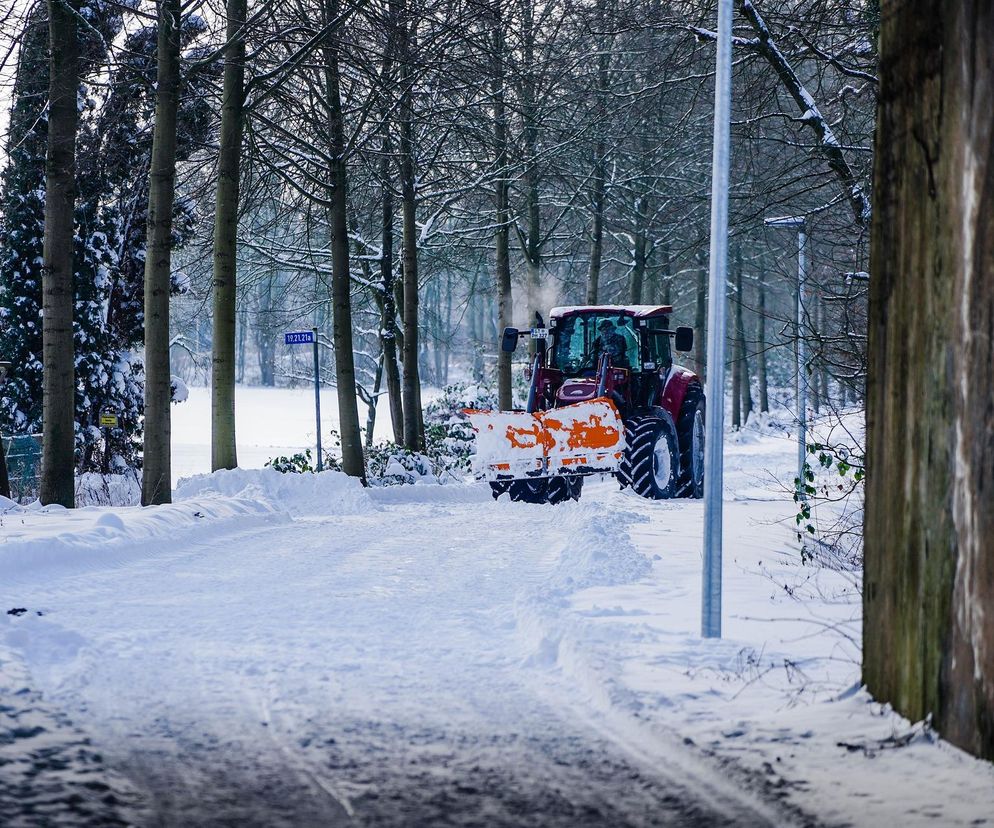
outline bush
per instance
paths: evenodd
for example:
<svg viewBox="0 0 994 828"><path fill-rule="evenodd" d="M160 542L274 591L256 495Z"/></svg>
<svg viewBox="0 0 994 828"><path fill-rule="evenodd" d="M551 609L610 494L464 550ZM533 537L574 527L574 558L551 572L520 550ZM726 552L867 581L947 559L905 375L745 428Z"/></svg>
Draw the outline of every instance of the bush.
<svg viewBox="0 0 994 828"><path fill-rule="evenodd" d="M307 449L292 455L270 458L264 465L282 473L315 473L317 469L311 449ZM341 460L335 455L323 450L323 470L342 471ZM331 431L332 441L336 447L341 445L337 432Z"/></svg>
<svg viewBox="0 0 994 828"><path fill-rule="evenodd" d="M367 482L375 486L403 485L425 480L441 482L458 479L470 470L470 459L475 447L475 432L463 411L467 409L489 410L498 408L496 390L482 385L464 383L445 386L441 395L424 408L425 432L425 448L423 452L412 452L392 442L380 443L365 451ZM283 456L270 459L266 465L284 473L315 472L311 449L287 457ZM325 453L324 464L327 469L342 470L340 461L336 456ZM333 444L340 445L338 434L333 432Z"/></svg>
<svg viewBox="0 0 994 828"><path fill-rule="evenodd" d="M378 444L366 452L366 465L367 479L370 485L384 486L412 484L420 480L440 481L440 475L444 475L445 470L438 468L426 454L413 452L390 442Z"/></svg>
<svg viewBox="0 0 994 828"><path fill-rule="evenodd" d="M475 448L475 433L463 409L496 410L499 406L495 389L480 385L463 383L446 386L441 395L426 406L424 413L425 427L426 453L434 465L447 471L469 472L470 458Z"/></svg>

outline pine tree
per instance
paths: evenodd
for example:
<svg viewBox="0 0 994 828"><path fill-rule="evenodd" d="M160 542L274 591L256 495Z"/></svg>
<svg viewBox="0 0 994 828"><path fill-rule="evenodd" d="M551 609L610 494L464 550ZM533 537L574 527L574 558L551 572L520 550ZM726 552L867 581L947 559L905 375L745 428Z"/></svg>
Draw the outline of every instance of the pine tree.
<svg viewBox="0 0 994 828"><path fill-rule="evenodd" d="M83 52L82 108L77 144L78 191L75 212L74 279L76 460L79 471L101 471L104 458L103 433L99 427L99 414L106 409L118 415L120 427L111 432L111 472L140 466L144 369L138 352L144 337L143 282L155 66L155 26L129 32L107 83L88 82L107 66L105 47L121 30L120 6L89 0L80 11L101 37L91 30L81 31ZM0 433L26 434L41 431L41 274L47 132L47 10L41 2L30 11L22 38L14 89L8 148L8 164L0 177L0 356L16 366L0 404ZM209 101L202 95L188 95L179 111L177 157L183 161L208 140L213 126ZM193 204L178 198L173 214L173 244L177 248L193 235L195 224ZM183 41L188 43L204 31L204 23L195 17L184 20ZM208 83L219 73L216 65L202 69L197 82Z"/></svg>
<svg viewBox="0 0 994 828"><path fill-rule="evenodd" d="M0 181L0 357L12 362L13 368L0 399L0 432L20 434L36 432L40 429L42 400L41 271L44 224L44 187L47 128L46 114L48 74L47 41L47 10L44 3L36 3L27 16L20 47L18 67L14 83L7 150L9 160Z"/></svg>

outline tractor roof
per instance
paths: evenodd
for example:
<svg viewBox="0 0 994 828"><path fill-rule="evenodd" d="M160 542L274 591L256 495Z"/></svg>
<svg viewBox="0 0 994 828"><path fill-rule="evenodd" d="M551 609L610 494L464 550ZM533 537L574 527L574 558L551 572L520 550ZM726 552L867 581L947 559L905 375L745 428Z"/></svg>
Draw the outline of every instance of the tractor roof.
<svg viewBox="0 0 994 828"><path fill-rule="evenodd" d="M669 305L587 305L583 306L566 306L554 307L550 312L550 318L556 318L581 313L592 313L596 312L624 314L631 315L637 318L645 318L661 316L666 316L672 313L673 307Z"/></svg>

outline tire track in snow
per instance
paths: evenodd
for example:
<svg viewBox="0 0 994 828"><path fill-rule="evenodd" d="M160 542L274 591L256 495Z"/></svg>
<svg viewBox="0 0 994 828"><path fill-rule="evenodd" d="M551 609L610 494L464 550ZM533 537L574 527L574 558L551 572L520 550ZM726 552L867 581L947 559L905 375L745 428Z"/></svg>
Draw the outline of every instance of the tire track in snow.
<svg viewBox="0 0 994 828"><path fill-rule="evenodd" d="M554 578L562 592L550 600L565 602L567 581L583 585L582 571L560 569L569 524L587 528L612 517L598 504L567 504L552 510L515 504L438 499L427 489L421 502L399 502L377 512L307 519L194 541L155 558L140 556L125 566L36 587L24 600L52 604L51 620L85 639L99 659L61 665L48 678L64 703L70 704L119 767L156 796L159 825L179 825L209 816L212 824L334 824L338 819L369 825L403 824L597 826L773 824L742 808L717 811L693 790L694 778L676 775L621 740L593 731L583 715L587 701L559 672L558 653L534 660L536 640L521 636L518 600ZM600 570L596 547L576 559ZM670 761L687 762L678 744Z"/></svg>

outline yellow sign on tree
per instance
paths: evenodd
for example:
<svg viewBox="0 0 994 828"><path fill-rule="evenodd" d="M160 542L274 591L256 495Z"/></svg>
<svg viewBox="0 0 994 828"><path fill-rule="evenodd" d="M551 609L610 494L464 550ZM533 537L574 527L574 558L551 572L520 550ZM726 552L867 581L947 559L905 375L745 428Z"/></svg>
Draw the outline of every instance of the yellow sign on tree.
<svg viewBox="0 0 994 828"><path fill-rule="evenodd" d="M118 427L118 418L116 414L106 412L102 412L99 417L100 427L109 427L114 428Z"/></svg>

